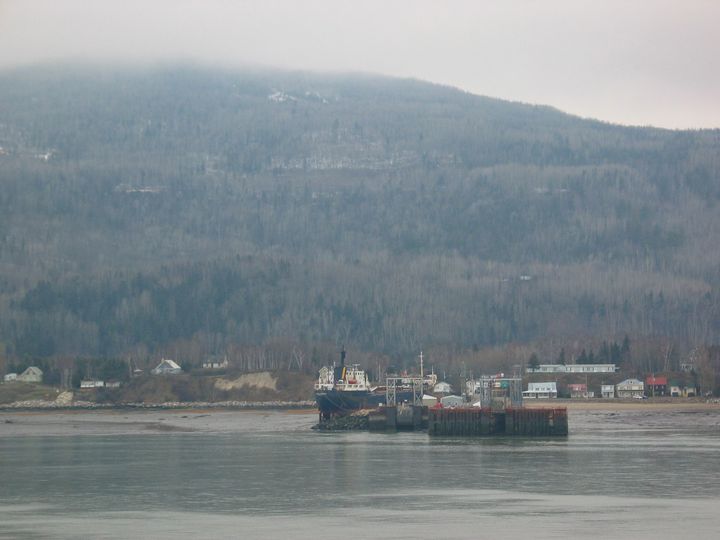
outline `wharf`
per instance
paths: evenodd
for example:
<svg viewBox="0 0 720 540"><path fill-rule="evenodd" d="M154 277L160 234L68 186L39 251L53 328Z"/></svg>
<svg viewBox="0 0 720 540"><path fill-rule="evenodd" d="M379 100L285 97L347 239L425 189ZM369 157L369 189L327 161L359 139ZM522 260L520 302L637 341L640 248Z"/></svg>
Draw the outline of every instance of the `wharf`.
<svg viewBox="0 0 720 540"><path fill-rule="evenodd" d="M430 436L467 437L505 436L522 437L562 437L568 435L568 417L566 408L512 408L498 409L471 407L459 408L432 408L402 404L404 405L357 411L349 415L321 421L317 428L325 431L368 430L375 432L427 431Z"/></svg>
<svg viewBox="0 0 720 540"><path fill-rule="evenodd" d="M445 409L430 409L428 417L428 432L430 436L510 436L541 437L568 436L568 417L566 408L529 409L525 408L507 408L503 410L495 410L488 408L447 408Z"/></svg>

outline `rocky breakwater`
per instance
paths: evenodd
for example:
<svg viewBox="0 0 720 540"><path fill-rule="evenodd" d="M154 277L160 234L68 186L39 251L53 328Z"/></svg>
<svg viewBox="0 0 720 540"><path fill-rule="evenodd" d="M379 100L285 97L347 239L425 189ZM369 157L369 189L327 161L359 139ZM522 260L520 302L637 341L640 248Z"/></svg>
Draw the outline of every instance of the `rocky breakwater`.
<svg viewBox="0 0 720 540"><path fill-rule="evenodd" d="M369 422L370 410L360 410L344 416L340 416L322 420L313 429L324 431L338 431L369 430Z"/></svg>

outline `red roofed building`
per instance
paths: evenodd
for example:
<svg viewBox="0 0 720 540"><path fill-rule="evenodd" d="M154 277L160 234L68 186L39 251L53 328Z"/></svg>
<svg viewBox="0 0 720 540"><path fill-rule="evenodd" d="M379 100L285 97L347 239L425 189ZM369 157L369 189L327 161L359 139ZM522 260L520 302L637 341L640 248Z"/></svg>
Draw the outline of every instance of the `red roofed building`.
<svg viewBox="0 0 720 540"><path fill-rule="evenodd" d="M667 377L663 376L657 376L651 375L646 378L646 391L647 395L652 396L662 396L667 395L668 387L668 382Z"/></svg>
<svg viewBox="0 0 720 540"><path fill-rule="evenodd" d="M584 398L586 399L590 397L594 397L594 392L588 392L587 385L585 384L569 384L568 388L570 392L570 398Z"/></svg>

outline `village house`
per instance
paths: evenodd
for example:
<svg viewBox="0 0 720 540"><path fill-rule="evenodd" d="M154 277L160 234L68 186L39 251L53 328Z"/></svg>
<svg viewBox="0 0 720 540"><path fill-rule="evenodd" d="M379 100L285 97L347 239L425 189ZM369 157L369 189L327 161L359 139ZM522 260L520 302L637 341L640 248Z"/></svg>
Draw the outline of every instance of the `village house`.
<svg viewBox="0 0 720 540"><path fill-rule="evenodd" d="M553 381L554 382L532 382L528 383L528 389L523 392L523 398L528 399L552 399L557 398L557 383Z"/></svg>
<svg viewBox="0 0 720 540"><path fill-rule="evenodd" d="M657 376L652 375L647 377L645 382L647 394L652 397L659 396L665 396L668 392L668 384L667 377L661 376Z"/></svg>
<svg viewBox="0 0 720 540"><path fill-rule="evenodd" d="M108 388L118 388L121 386L121 382L119 381L106 381L105 383L105 387Z"/></svg>
<svg viewBox="0 0 720 540"><path fill-rule="evenodd" d="M669 395L672 397L697 397L697 388L694 383L686 384L682 384L676 381L672 381L669 385Z"/></svg>
<svg viewBox="0 0 720 540"><path fill-rule="evenodd" d="M43 374L42 370L34 366L30 366L21 374L17 376L17 381L23 382L34 383L41 383L42 381Z"/></svg>
<svg viewBox="0 0 720 540"><path fill-rule="evenodd" d="M151 371L152 374L157 375L177 374L182 373L182 369L177 363L170 359L162 359L160 363Z"/></svg>
<svg viewBox="0 0 720 540"><path fill-rule="evenodd" d="M601 397L604 399L614 399L615 397L615 385L609 384L602 384L601 387Z"/></svg>
<svg viewBox="0 0 720 540"><path fill-rule="evenodd" d="M588 392L587 384L583 383L578 384L569 384L568 387L570 394L570 398L580 398L585 399L594 397L594 392Z"/></svg>
<svg viewBox="0 0 720 540"><path fill-rule="evenodd" d="M632 379L627 379L621 382L616 385L617 395L618 398L640 398L644 396L644 383L638 379L630 378Z"/></svg>
<svg viewBox="0 0 720 540"><path fill-rule="evenodd" d="M9 373L5 375L4 376L4 382L13 382L17 380L17 373Z"/></svg>

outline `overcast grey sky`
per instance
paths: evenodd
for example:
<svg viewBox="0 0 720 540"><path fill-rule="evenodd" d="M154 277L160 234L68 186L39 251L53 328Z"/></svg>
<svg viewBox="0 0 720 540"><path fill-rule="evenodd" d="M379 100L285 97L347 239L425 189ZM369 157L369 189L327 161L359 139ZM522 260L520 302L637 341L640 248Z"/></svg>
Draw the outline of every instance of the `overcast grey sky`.
<svg viewBox="0 0 720 540"><path fill-rule="evenodd" d="M294 69L361 71L416 78L457 86L474 93L525 102L551 105L571 113L618 123L690 128L720 126L720 0L355 0L270 0L256 1L202 0L0 0L0 68L42 61L85 59L96 61L143 61L190 60L235 65L257 64Z"/></svg>

